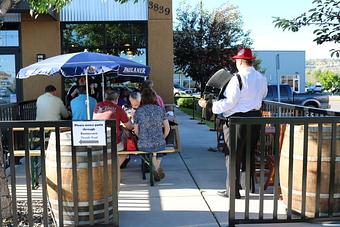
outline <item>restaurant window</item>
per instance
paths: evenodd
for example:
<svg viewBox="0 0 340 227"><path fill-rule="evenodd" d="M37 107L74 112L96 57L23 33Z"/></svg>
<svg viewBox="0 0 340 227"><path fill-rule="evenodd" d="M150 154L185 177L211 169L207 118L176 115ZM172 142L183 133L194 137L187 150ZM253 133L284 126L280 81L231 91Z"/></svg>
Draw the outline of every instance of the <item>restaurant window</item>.
<svg viewBox="0 0 340 227"><path fill-rule="evenodd" d="M19 47L19 33L18 26L9 24L10 25L4 24L1 29L0 32L0 47Z"/></svg>
<svg viewBox="0 0 340 227"><path fill-rule="evenodd" d="M62 23L61 27L62 37L62 54L80 52L86 50L92 52L105 53L114 55L129 59L142 64L147 64L147 22L113 22L109 23ZM66 95L70 87L76 82L76 78L64 78L64 91Z"/></svg>
<svg viewBox="0 0 340 227"><path fill-rule="evenodd" d="M16 75L18 71L19 65L19 51L20 47L19 36L19 25L14 23L6 23L1 27L0 34L0 104L13 103L17 101L17 82Z"/></svg>
<svg viewBox="0 0 340 227"><path fill-rule="evenodd" d="M62 53L72 53L87 50L93 52L106 53L131 59L131 56L135 56L140 63L146 64L146 38L147 40L146 28L147 24L143 22L126 23L87 23L69 24L67 23L62 25Z"/></svg>

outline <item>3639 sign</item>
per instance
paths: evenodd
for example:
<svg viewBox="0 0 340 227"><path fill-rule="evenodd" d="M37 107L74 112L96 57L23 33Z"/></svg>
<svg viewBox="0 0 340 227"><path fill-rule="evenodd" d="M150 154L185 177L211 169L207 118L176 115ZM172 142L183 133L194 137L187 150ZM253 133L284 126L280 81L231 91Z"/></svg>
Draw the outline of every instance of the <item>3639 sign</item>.
<svg viewBox="0 0 340 227"><path fill-rule="evenodd" d="M165 6L152 1L149 1L148 6L149 9L153 10L158 13L160 14L169 15L171 12L170 8Z"/></svg>

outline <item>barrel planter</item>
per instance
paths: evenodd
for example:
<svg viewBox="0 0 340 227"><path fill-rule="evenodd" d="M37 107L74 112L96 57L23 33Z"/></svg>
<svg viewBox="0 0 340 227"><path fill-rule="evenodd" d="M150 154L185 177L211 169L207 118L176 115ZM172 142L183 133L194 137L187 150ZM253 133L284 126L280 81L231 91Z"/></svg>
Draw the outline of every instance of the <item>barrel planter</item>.
<svg viewBox="0 0 340 227"><path fill-rule="evenodd" d="M331 126L324 124L322 130L322 140L321 177L320 200L319 206L320 210L320 215L327 215L329 205L329 195L330 173L333 170L335 174L333 201L330 201L333 205L333 214L340 214L340 127L338 126L336 130L336 148L335 169L330 170L331 150ZM318 142L318 125L309 125L308 132L308 151L307 166L306 189L306 210L305 215L308 217L314 217L315 211L317 184L317 164ZM292 210L301 214L302 190L303 160L303 145L304 127L297 124L294 129L293 181L292 200ZM286 205L288 204L288 180L289 158L289 141L290 127L287 126L283 142L280 159L280 185L281 187L283 200Z"/></svg>
<svg viewBox="0 0 340 227"><path fill-rule="evenodd" d="M102 147L92 147L92 170L93 182L91 182L93 190L93 201L94 223L103 223L105 216L105 200L108 201L108 209L110 222L113 217L113 212L118 212L113 210L113 201L112 197L113 193L118 193L118 186L112 191L112 174L111 153L110 144L108 144L107 155L108 153L107 168L108 166L107 192L106 199L104 193L104 173L103 152ZM75 225L74 211L73 192L72 157L71 132L61 132L60 136L61 175L62 189L63 217L64 225ZM88 155L86 147L75 147L76 151L76 161L77 183L78 205L78 217L79 225L86 225L90 224L90 217L88 187L89 189L88 174ZM55 134L53 131L50 136L48 147L46 153L46 168L47 186L48 198L51 205L53 215L59 226L59 217L58 188L57 173L56 148L56 141ZM119 185L118 180L116 185Z"/></svg>

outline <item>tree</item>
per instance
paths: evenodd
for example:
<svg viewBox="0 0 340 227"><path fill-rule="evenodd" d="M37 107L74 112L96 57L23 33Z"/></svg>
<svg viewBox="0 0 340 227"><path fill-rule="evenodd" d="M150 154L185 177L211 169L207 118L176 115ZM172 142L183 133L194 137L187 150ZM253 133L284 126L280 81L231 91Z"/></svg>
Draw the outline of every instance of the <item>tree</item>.
<svg viewBox="0 0 340 227"><path fill-rule="evenodd" d="M275 27L281 28L285 31L286 30L294 32L298 32L300 28L307 26L314 26L318 27L313 32L316 37L313 41L320 45L327 42L334 42L334 44L338 44L340 41L340 0L313 0L313 4L316 6L308 11L303 13L299 16L291 20L283 18L275 17L273 23L275 23ZM340 49L331 49L330 51L332 56L340 57Z"/></svg>
<svg viewBox="0 0 340 227"><path fill-rule="evenodd" d="M249 32L243 32L242 27L243 23L238 8L232 5L226 5L219 10L216 10L210 13L197 5L194 9L188 5L184 5L183 7L177 10L177 18L178 22L174 32L174 63L177 70L183 73L199 83L201 87L201 91L203 91L206 83L213 73L224 67L228 68L231 72L235 72L236 68L230 57L234 55L239 47L245 46L249 47L252 43L249 37Z"/></svg>
<svg viewBox="0 0 340 227"><path fill-rule="evenodd" d="M326 90L331 90L331 91L339 87L340 87L340 75L336 74L335 72L327 70L325 71L316 70L318 71L313 72L313 75L314 73L316 77L318 77L321 84L324 88Z"/></svg>

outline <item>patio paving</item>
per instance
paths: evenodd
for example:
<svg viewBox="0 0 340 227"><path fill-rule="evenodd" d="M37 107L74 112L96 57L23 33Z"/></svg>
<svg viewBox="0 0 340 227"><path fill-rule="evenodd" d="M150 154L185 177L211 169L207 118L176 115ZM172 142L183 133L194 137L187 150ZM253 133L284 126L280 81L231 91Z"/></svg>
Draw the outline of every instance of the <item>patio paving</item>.
<svg viewBox="0 0 340 227"><path fill-rule="evenodd" d="M135 157L130 161L127 168L122 170L122 181L119 199L120 226L127 227L137 226L162 227L202 226L206 227L211 226L228 226L228 208L229 200L216 195L217 190L223 190L225 182L225 172L224 155L220 152L209 152L207 148L216 145L216 133L209 131L207 126L199 124L197 120L190 120L190 116L186 115L180 111L176 111L177 119L179 123L179 127L181 142L181 152L165 156L162 161L162 168L164 169L166 176L160 183L156 183L154 187L149 187L148 174L146 180L143 181L140 170L140 162L139 158ZM317 224L303 223L291 223L287 224L260 224L251 226L296 226L303 227L308 226L312 227L319 226L338 226L336 225ZM257 217L257 212L259 207L259 203L257 199L258 194L253 194L250 203L250 217ZM264 217L270 216L273 209L273 202L269 199L264 201ZM236 213L237 217L243 215L244 205L244 200L237 200L237 208ZM285 208L281 202L279 202L278 212L280 217L285 217ZM265 196L271 197L273 195L269 194ZM248 226L250 225L238 225L241 226Z"/></svg>

